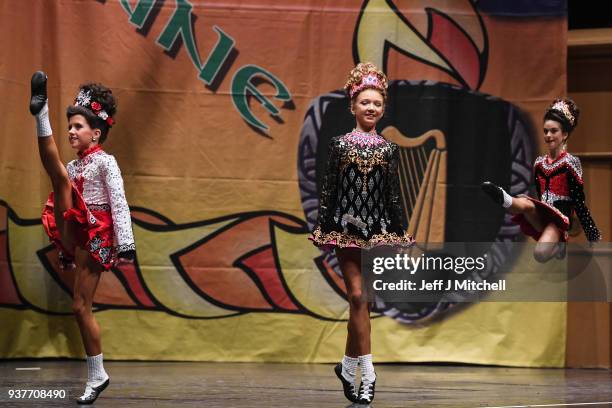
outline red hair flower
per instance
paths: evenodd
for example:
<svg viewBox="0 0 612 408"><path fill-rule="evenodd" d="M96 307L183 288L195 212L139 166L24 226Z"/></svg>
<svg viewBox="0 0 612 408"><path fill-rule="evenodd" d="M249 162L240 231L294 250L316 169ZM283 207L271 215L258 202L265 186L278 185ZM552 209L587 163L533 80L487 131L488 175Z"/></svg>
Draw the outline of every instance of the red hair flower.
<svg viewBox="0 0 612 408"><path fill-rule="evenodd" d="M94 111L98 111L102 109L102 108L101 104L95 101L91 103L91 107Z"/></svg>
<svg viewBox="0 0 612 408"><path fill-rule="evenodd" d="M113 121L112 117L108 117L106 121L109 126L110 126L114 125L114 119Z"/></svg>

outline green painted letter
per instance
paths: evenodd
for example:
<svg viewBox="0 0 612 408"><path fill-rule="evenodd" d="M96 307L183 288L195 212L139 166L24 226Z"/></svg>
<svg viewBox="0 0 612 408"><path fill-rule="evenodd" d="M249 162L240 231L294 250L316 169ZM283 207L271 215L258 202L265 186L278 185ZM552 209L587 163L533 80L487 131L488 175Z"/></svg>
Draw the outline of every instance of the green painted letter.
<svg viewBox="0 0 612 408"><path fill-rule="evenodd" d="M255 117L251 111L247 101L247 93L253 95L264 107L269 112L275 116L280 116L280 112L270 101L267 97L260 92L255 85L251 82L254 77L262 77L272 83L275 87L277 92L274 98L283 101L287 101L291 100L291 96L287 88L279 79L263 68L253 65L246 65L239 69L233 77L231 86L232 100L235 106L244 120L251 125L263 130L268 130L268 126Z"/></svg>

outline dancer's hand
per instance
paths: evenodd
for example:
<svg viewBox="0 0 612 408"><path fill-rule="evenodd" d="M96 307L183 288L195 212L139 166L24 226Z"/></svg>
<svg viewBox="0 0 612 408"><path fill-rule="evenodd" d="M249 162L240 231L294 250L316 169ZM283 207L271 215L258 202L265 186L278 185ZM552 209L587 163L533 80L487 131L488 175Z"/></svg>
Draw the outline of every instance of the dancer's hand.
<svg viewBox="0 0 612 408"><path fill-rule="evenodd" d="M72 261L60 261L59 264L60 271L64 272L65 271L70 271L76 268L76 264Z"/></svg>
<svg viewBox="0 0 612 408"><path fill-rule="evenodd" d="M409 255L413 252L413 248L412 246L406 247L408 246L398 246L400 247L396 248L396 252L403 255L405 254Z"/></svg>
<svg viewBox="0 0 612 408"><path fill-rule="evenodd" d="M31 82L31 98L29 107L32 115L36 115L42 110L45 105L47 101L47 75L41 71L37 71L32 75Z"/></svg>
<svg viewBox="0 0 612 408"><path fill-rule="evenodd" d="M65 256L62 251L59 251L58 255L58 259L60 271L69 271L76 268L76 264L75 264L73 259Z"/></svg>
<svg viewBox="0 0 612 408"><path fill-rule="evenodd" d="M132 265L134 264L134 260L133 258L131 259L129 258L119 257L117 260L116 266L119 267L123 266Z"/></svg>
<svg viewBox="0 0 612 408"><path fill-rule="evenodd" d="M121 266L130 265L134 264L135 256L135 251L133 250L127 250L121 252L117 254L117 259L116 266Z"/></svg>

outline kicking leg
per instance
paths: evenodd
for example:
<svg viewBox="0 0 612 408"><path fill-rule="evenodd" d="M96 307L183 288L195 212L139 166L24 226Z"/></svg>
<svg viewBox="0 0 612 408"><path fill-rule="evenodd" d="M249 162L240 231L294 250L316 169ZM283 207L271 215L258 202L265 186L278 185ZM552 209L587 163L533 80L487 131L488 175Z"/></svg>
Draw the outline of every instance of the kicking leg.
<svg viewBox="0 0 612 408"><path fill-rule="evenodd" d="M481 189L497 203L503 206L510 214L522 214L533 227L536 231L541 231L545 228L538 215L537 209L532 201L524 197L514 197L509 194L502 188L490 182L485 182L481 184Z"/></svg>
<svg viewBox="0 0 612 408"><path fill-rule="evenodd" d="M36 122L38 145L39 153L42 164L50 178L54 194L54 210L55 220L64 247L71 250L74 246L72 237L68 225L64 222L63 213L73 206L72 197L71 185L67 171L61 160L58 149L53 138L49 119L46 83L47 85L47 76L43 72L39 71L32 76L31 83L31 92L30 111L34 115Z"/></svg>

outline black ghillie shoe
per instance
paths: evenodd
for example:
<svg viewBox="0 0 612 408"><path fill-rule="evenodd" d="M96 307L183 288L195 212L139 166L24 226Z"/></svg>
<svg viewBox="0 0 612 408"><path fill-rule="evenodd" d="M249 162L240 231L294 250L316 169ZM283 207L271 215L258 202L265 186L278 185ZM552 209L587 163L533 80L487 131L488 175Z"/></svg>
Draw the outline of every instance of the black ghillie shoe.
<svg viewBox="0 0 612 408"><path fill-rule="evenodd" d="M359 389L359 397L358 404L368 405L373 401L375 393L375 387L376 379L371 382L366 379L362 379Z"/></svg>
<svg viewBox="0 0 612 408"><path fill-rule="evenodd" d="M78 405L88 405L93 404L102 392L106 389L110 381L109 377L105 382L98 386L94 387L87 386L84 394L76 400Z"/></svg>
<svg viewBox="0 0 612 408"><path fill-rule="evenodd" d="M335 373L342 383L345 397L350 401L354 403L358 403L358 396L355 387L354 383L349 382L343 377L342 372L342 365L343 364L339 363L335 366L334 371Z"/></svg>
<svg viewBox="0 0 612 408"><path fill-rule="evenodd" d="M37 115L41 110L44 106L47 100L47 75L41 71L36 71L33 75L31 79L31 90L30 111L32 115Z"/></svg>
<svg viewBox="0 0 612 408"><path fill-rule="evenodd" d="M489 196L493 199L493 201L500 205L502 205L504 201L503 194L503 190L496 185L488 181L486 181L481 184L481 189Z"/></svg>

